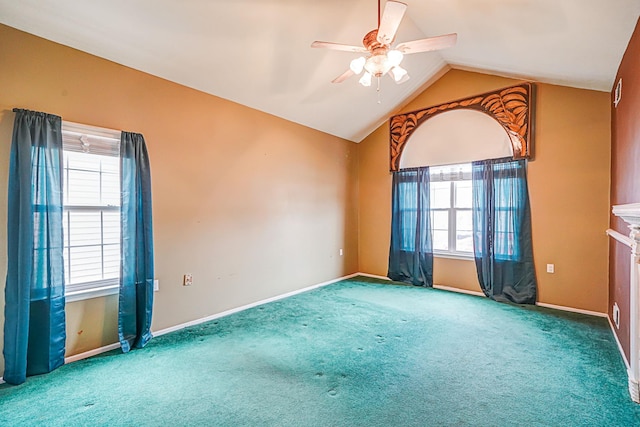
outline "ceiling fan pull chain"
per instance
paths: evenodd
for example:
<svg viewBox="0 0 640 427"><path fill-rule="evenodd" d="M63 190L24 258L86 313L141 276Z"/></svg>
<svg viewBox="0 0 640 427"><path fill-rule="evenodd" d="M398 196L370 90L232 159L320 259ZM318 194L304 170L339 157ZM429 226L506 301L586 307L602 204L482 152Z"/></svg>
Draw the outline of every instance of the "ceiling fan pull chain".
<svg viewBox="0 0 640 427"><path fill-rule="evenodd" d="M380 91L380 77L377 77L377 103L380 104L381 104Z"/></svg>

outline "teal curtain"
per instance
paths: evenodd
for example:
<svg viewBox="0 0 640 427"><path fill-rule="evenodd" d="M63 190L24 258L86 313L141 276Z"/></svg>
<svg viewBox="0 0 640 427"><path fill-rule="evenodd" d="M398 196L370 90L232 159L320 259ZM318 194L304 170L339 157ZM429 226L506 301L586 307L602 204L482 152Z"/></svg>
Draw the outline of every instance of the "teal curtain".
<svg viewBox="0 0 640 427"><path fill-rule="evenodd" d="M473 187L473 204L472 211L473 219L474 253L479 282L485 295L498 301L508 301L524 304L535 304L536 300L537 286L533 260L531 217L526 176L526 161L507 159L493 159L474 162L472 175Z"/></svg>
<svg viewBox="0 0 640 427"><path fill-rule="evenodd" d="M430 209L430 190L429 167L401 170L393 173L392 184L392 217L388 275L390 279L420 286L433 287L433 257Z"/></svg>
<svg viewBox="0 0 640 427"><path fill-rule="evenodd" d="M151 188L149 160L145 142L142 134L122 132L120 149L121 173L121 273L120 279L118 324L119 338L123 352L128 352L132 347L141 348L152 338L151 325L153 302L153 281L154 275Z"/></svg>
<svg viewBox="0 0 640 427"><path fill-rule="evenodd" d="M39 112L15 109L15 116L9 167L8 208L8 263L5 293L4 353L5 365L4 380L11 384L22 384L27 376L49 372L64 364L66 334L65 329L65 315L63 241L63 180L62 176L63 162L61 127L61 117Z"/></svg>

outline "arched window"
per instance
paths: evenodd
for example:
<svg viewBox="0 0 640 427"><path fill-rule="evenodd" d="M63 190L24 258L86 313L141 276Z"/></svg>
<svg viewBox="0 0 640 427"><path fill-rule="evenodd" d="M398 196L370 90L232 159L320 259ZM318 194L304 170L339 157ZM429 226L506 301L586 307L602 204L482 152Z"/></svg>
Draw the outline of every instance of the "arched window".
<svg viewBox="0 0 640 427"><path fill-rule="evenodd" d="M519 303L536 303L536 285L531 242L531 223L526 178L526 158L530 152L530 117L528 108L531 85L525 84L479 96L393 117L391 121L391 168L393 172L392 221L389 273L391 279L426 286L433 286L433 256L438 254L464 256L475 259L480 286L486 295L497 300L507 300Z"/></svg>

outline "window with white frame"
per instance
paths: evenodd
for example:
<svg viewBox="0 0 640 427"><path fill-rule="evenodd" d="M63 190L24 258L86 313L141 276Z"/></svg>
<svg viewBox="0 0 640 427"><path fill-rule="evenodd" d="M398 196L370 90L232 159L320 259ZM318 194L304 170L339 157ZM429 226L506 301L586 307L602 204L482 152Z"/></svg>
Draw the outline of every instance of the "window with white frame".
<svg viewBox="0 0 640 427"><path fill-rule="evenodd" d="M105 295L117 292L120 273L120 161L119 157L120 131L99 128L64 122L62 126L63 145L64 217L63 215L65 276L66 286L65 293L68 300L72 300Z"/></svg>
<svg viewBox="0 0 640 427"><path fill-rule="evenodd" d="M472 167L470 163L444 166L429 167L430 183L430 203L433 245L434 254L469 257L473 256L472 203Z"/></svg>

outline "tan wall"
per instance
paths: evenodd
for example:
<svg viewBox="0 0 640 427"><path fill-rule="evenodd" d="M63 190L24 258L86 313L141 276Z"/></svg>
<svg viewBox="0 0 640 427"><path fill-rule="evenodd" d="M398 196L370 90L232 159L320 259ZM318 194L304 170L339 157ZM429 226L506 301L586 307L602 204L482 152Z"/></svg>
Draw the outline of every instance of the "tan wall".
<svg viewBox="0 0 640 427"><path fill-rule="evenodd" d="M608 226L610 154L609 93L538 84L535 154L535 160L529 163L529 190L531 203L534 252L540 302L606 313L608 302L608 242L604 231ZM359 239L360 271L386 276L390 234L391 178L388 161L389 153L388 123L385 123L360 144L359 157L360 194L359 204L360 226ZM452 69L401 111L407 112L482 93L515 84L516 80ZM434 283L480 292L473 262L437 258L434 263ZM556 274L546 274L546 263L555 263Z"/></svg>
<svg viewBox="0 0 640 427"><path fill-rule="evenodd" d="M358 271L357 270L357 145L95 57L0 25L0 226L0 278L6 277L6 219L9 152L14 106L61 115L64 120L143 133L148 144L152 173L156 276L160 281L160 291L156 294L153 329L158 330ZM116 342L116 296L67 304L68 355ZM181 287L182 274L193 273L193 287ZM4 321L0 313L0 342ZM0 306L4 307L4 292L0 293ZM0 372L4 371L4 361L0 357ZM344 257L339 256L339 248L344 248Z"/></svg>

